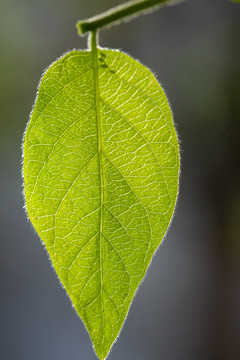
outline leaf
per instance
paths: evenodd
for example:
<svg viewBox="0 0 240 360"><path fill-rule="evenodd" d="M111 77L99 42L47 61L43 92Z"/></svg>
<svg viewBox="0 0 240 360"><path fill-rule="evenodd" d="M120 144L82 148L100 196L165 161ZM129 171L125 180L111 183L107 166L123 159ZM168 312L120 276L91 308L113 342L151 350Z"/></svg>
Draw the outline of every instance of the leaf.
<svg viewBox="0 0 240 360"><path fill-rule="evenodd" d="M178 188L179 156L177 139L168 102L160 86L151 72L141 64L121 52L110 50L99 49L95 56L92 51L71 51L51 65L44 75L40 83L38 95L25 136L23 170L25 185L26 208L30 219L49 252L53 265L75 308L87 328L99 359L105 359L122 326L137 288L144 276L154 253L158 247L165 234L174 211Z"/></svg>

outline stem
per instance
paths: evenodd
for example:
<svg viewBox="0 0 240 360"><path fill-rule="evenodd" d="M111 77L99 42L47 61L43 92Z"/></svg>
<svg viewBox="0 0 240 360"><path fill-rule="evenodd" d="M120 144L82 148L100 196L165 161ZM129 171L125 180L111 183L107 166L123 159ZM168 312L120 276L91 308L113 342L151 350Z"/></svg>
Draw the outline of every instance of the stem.
<svg viewBox="0 0 240 360"><path fill-rule="evenodd" d="M144 12L149 9L151 10L154 7L162 5L167 5L174 2L170 0L132 0L113 8L101 14L86 20L82 20L78 21L76 26L80 35L85 33L91 31L101 28L113 23L119 22L124 19L128 19L131 16L141 15Z"/></svg>

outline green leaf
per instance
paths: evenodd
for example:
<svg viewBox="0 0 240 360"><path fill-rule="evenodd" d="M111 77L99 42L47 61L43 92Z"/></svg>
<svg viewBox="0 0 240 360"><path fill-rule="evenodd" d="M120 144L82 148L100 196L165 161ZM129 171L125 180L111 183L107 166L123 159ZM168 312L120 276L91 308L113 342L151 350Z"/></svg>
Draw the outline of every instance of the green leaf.
<svg viewBox="0 0 240 360"><path fill-rule="evenodd" d="M146 272L154 253L163 239L173 214L178 190L179 158L178 144L171 113L165 94L152 73L138 62L118 51L99 49L95 51L71 51L51 65L42 78L33 112L25 134L23 171L25 186L26 207L30 219L48 251L55 269L75 308L88 330L99 359L105 359L123 324L135 293Z"/></svg>

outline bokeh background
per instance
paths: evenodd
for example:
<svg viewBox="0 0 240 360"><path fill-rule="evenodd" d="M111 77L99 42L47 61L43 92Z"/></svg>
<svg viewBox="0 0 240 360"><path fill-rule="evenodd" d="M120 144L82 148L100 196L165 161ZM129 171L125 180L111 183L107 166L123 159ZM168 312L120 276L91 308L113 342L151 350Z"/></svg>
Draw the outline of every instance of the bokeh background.
<svg viewBox="0 0 240 360"><path fill-rule="evenodd" d="M240 360L240 5L223 0L190 0L176 6L165 8L155 13L101 32L100 41L102 46L122 49L152 69L165 89L173 109L181 145L182 166L179 199L175 217L166 239L154 258L145 280L138 291L119 340L114 346L109 360ZM0 0L0 333L0 360L92 360L96 359L86 330L72 308L69 300L53 272L45 250L26 218L23 207L21 168L21 147L22 137L35 96L37 86L43 70L62 53L74 48L86 48L86 39L78 37L74 26L78 19L86 18L120 3L120 0Z"/></svg>

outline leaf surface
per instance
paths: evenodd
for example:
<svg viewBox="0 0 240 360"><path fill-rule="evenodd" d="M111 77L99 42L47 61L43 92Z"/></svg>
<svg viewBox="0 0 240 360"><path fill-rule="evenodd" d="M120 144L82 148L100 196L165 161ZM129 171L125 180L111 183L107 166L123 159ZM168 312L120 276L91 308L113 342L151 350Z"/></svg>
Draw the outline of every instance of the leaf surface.
<svg viewBox="0 0 240 360"><path fill-rule="evenodd" d="M41 80L35 105L25 134L23 171L27 212L32 223L47 249L60 280L68 293L77 312L83 321L91 337L96 353L101 360L105 359L122 326L137 288L144 276L154 253L163 239L173 214L178 190L179 157L178 144L171 113L165 94L152 73L137 61L118 51L99 49L95 55L90 51L71 51L51 65Z"/></svg>

